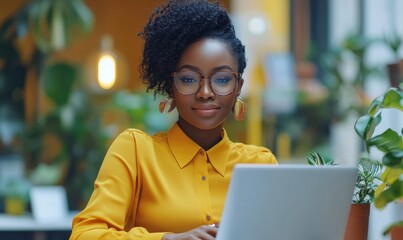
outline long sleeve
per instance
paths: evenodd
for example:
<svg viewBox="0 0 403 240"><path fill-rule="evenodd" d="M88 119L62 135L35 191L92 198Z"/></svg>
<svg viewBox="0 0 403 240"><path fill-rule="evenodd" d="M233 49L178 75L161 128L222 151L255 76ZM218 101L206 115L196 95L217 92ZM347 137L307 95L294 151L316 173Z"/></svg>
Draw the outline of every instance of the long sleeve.
<svg viewBox="0 0 403 240"><path fill-rule="evenodd" d="M94 190L86 208L74 218L71 240L113 239L142 239L153 240L160 239L168 232L179 233L191 230L199 226L220 222L227 190L234 166L238 163L277 163L276 159L268 149L254 146L231 142L223 130L223 139L215 146L206 152L185 134L178 125L174 125L169 131L156 134L151 136L139 130L133 129L128 129L118 136L109 148L94 185Z"/></svg>
<svg viewBox="0 0 403 240"><path fill-rule="evenodd" d="M112 143L105 157L94 185L94 191L85 209L74 218L73 223L73 229L70 240L106 239L110 240L117 239L147 239L152 240L157 239L161 239L165 233L149 233L145 228L137 227L126 229L126 226L130 226L136 213L136 208L140 191L137 176L136 146L134 136L127 131L125 131Z"/></svg>

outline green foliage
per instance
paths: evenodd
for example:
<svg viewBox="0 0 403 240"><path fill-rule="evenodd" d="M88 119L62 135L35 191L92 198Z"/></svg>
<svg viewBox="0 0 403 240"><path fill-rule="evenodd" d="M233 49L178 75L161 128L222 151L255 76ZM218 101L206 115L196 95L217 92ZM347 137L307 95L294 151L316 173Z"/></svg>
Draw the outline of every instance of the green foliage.
<svg viewBox="0 0 403 240"><path fill-rule="evenodd" d="M367 38L359 34L351 34L345 38L339 46L328 51L321 57L320 65L324 70L324 81L329 89L328 105L329 113L333 121L342 121L351 113L357 113L360 115L364 114L366 109L366 99L364 90L368 76L384 75L383 67L369 64L365 59L369 48L376 40Z"/></svg>
<svg viewBox="0 0 403 240"><path fill-rule="evenodd" d="M64 62L59 62L48 65L43 73L43 87L46 94L53 102L60 106L66 105L69 99L70 95L74 82L78 80L79 74L77 68L71 64Z"/></svg>
<svg viewBox="0 0 403 240"><path fill-rule="evenodd" d="M401 89L391 88L381 96L374 99L369 108L367 114L362 116L356 121L355 130L360 137L365 143L367 152L369 153L371 148L369 147L374 147L384 153L381 162L384 167L384 170L381 176L382 183L378 187L375 192L375 198L374 203L377 208L382 209L388 204L399 199L403 198L403 136L402 138L403 128L399 131L395 131L390 128L378 135L374 136L373 135L374 130L382 120L381 116L382 110L388 108L403 111L403 93Z"/></svg>
<svg viewBox="0 0 403 240"><path fill-rule="evenodd" d="M322 156L322 155L317 152L314 151L309 154L307 158L308 164L314 166L319 166L324 165L322 166L327 166L338 165L334 163L333 160L330 160L326 161Z"/></svg>
<svg viewBox="0 0 403 240"><path fill-rule="evenodd" d="M41 50L43 52L47 53L53 50L59 50L65 48L77 34L87 33L91 30L93 23L93 17L92 13L82 0L33 0L28 11L30 24L32 28L34 37L36 44Z"/></svg>
<svg viewBox="0 0 403 240"><path fill-rule="evenodd" d="M392 229L394 227L398 226L403 227L403 221L399 221L389 226L383 233L383 235L387 235Z"/></svg>
<svg viewBox="0 0 403 240"><path fill-rule="evenodd" d="M3 197L10 198L16 198L21 200L25 202L28 202L29 198L29 192L30 184L28 180L24 178L16 178L10 180L6 182L0 192Z"/></svg>
<svg viewBox="0 0 403 240"><path fill-rule="evenodd" d="M398 58L399 60L399 50L402 44L402 39L398 36L396 32L393 32L390 36L384 35L383 40L387 46L388 46L395 56L397 61Z"/></svg>
<svg viewBox="0 0 403 240"><path fill-rule="evenodd" d="M357 180L355 184L355 189L353 197L353 203L372 203L374 199L375 191L378 186L379 178L381 171L381 165L375 162L368 161L367 158L361 158L359 163L358 168Z"/></svg>
<svg viewBox="0 0 403 240"><path fill-rule="evenodd" d="M88 197L83 195L82 191L91 192L96 172L105 152L105 142L110 138L100 126L102 120L99 114L99 108L88 99L79 91L73 91L80 79L80 67L68 62L52 62L53 53L64 49L79 36L90 31L93 25L93 15L83 0L30 0L0 25L0 107L4 105L9 109L18 112L18 121L23 122L26 127L23 131L21 138L23 152L28 170L37 164L40 154L46 147L41 144L45 132L52 132L63 145L64 159L69 163L64 184L70 196L75 196L82 199L70 200L70 207L78 208L77 203ZM33 122L25 123L23 94L28 73L36 74L34 78L40 81L40 86L54 105L45 116L35 115ZM33 54L28 57L28 61L22 61L22 52L19 46L28 32L33 36L34 44Z"/></svg>
<svg viewBox="0 0 403 240"><path fill-rule="evenodd" d="M367 158L360 158L358 166L358 170L357 179L355 183L354 195L352 199L353 203L371 203L374 198L375 190L378 186L377 179L378 181L381 169L380 165L367 160ZM331 160L325 161L321 154L317 152L311 152L307 158L308 164L314 166L333 166L338 164Z"/></svg>

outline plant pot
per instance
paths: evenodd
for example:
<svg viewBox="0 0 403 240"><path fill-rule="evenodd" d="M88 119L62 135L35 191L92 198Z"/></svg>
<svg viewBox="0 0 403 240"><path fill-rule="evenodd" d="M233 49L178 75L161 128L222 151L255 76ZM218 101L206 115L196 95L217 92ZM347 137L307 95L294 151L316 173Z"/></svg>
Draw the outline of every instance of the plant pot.
<svg viewBox="0 0 403 240"><path fill-rule="evenodd" d="M393 87L398 88L399 85L402 81L403 76L402 67L402 61L399 61L399 62L387 64L387 69L389 80L392 88Z"/></svg>
<svg viewBox="0 0 403 240"><path fill-rule="evenodd" d="M368 227L370 211L370 206L369 202L364 204L352 204L350 210L348 220L346 227L344 238L344 240L367 240L368 231Z"/></svg>
<svg viewBox="0 0 403 240"><path fill-rule="evenodd" d="M19 198L10 197L6 197L5 200L5 212L6 214L15 215L22 215L25 211L25 201Z"/></svg>
<svg viewBox="0 0 403 240"><path fill-rule="evenodd" d="M397 227L393 227L391 231L391 240L399 240L403 239L403 226L395 226Z"/></svg>

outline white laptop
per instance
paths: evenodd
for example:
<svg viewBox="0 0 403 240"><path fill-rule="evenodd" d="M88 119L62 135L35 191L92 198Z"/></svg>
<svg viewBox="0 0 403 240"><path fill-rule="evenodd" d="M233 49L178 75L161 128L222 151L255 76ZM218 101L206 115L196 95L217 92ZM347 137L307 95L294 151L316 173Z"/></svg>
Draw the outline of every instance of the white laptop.
<svg viewBox="0 0 403 240"><path fill-rule="evenodd" d="M278 165L244 164L238 164L235 168L229 188L217 236L217 240L304 240L338 240L343 239L344 232L351 203L357 174L357 168L350 166L318 166L282 164Z"/></svg>

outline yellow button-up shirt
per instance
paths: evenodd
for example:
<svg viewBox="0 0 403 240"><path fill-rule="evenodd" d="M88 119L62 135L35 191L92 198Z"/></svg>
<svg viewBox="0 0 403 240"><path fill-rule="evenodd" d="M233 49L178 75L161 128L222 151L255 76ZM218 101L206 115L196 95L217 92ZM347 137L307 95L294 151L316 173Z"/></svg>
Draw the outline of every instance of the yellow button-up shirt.
<svg viewBox="0 0 403 240"><path fill-rule="evenodd" d="M231 142L224 129L222 140L206 152L194 142L175 124L169 131L156 134L151 136L139 130L133 129L126 130L117 137L110 147L105 157L94 185L94 190L86 208L73 219L73 227L70 239L81 239L85 240L102 239L161 239L168 231L177 233L187 231L201 225L216 223L220 221L226 195L233 169L236 163L265 163L276 164L277 160L267 148Z"/></svg>

